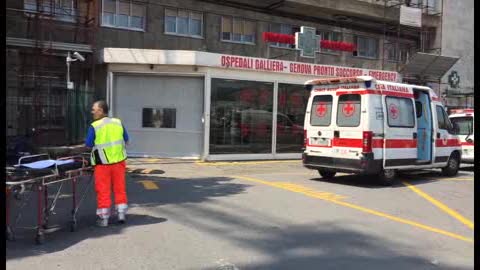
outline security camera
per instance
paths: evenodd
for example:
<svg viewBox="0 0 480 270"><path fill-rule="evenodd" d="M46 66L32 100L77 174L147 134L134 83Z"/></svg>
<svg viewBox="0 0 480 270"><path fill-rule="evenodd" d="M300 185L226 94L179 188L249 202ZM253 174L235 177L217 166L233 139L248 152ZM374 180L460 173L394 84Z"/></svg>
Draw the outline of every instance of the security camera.
<svg viewBox="0 0 480 270"><path fill-rule="evenodd" d="M82 55L77 52L74 52L73 55L75 58L83 62L85 61L85 59Z"/></svg>

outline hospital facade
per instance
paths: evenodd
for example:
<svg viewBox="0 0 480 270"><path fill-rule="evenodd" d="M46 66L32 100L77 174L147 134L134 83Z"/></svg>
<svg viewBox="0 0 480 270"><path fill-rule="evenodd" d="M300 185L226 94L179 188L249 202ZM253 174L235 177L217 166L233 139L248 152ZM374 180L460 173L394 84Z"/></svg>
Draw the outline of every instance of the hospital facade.
<svg viewBox="0 0 480 270"><path fill-rule="evenodd" d="M382 80L429 84L441 95L442 84L414 72L426 62L449 62L435 57L442 45L442 1L355 1L351 0L329 1L274 0L262 1L196 1L145 0L133 1L108 0L90 1L53 1L49 9L35 0L7 1L23 20L12 20L15 30L7 34L7 52L13 65L20 66L24 61L22 55L25 50L41 51L57 68L55 79L37 78L31 83L44 87L50 113L53 96L57 97L59 119L53 119L46 113L45 119L31 121L33 126L47 122L58 129L45 128L45 132L69 138L64 144L80 143L83 130L88 124L89 103L96 99L106 99L111 106L111 115L123 119L132 139L128 151L131 156L198 158L211 160L299 158L303 142L303 121L308 94L302 86L306 80L322 77L369 75ZM269 38L277 34L290 35L300 32L302 27L313 27L318 40L338 44L354 45L355 50L319 46L313 57L306 57L291 43ZM32 35L20 34L28 30L25 20L37 20L45 25L44 12L50 12L48 27L78 30L81 21L82 29L77 36L46 35L32 41ZM11 133L21 133L25 127L16 127L18 117L30 117L24 108L30 94L18 86L26 84L18 80L12 83L10 109L18 112L10 121ZM76 51L84 55L87 61L72 63L74 89L66 89L62 62L68 51ZM420 28L405 27L399 23L401 5L419 9L422 14ZM69 130L76 113L83 115L81 122L76 124L76 134L67 136L58 130ZM27 73L21 68L7 73L23 79ZM74 105L62 106L64 100L70 101ZM54 5L62 5L58 15ZM432 68L446 69L441 63ZM41 66L44 62L38 61L33 67ZM415 56L413 64L408 62ZM429 77L440 76L433 73Z"/></svg>

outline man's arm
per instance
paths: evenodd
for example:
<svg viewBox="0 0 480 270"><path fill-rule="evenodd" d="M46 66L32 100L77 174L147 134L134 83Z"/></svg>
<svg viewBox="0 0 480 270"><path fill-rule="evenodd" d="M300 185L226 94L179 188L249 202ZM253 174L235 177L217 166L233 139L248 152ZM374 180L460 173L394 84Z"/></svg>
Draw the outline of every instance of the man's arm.
<svg viewBox="0 0 480 270"><path fill-rule="evenodd" d="M85 142L85 146L91 148L95 147L94 146L95 136L95 131L93 127L91 126L90 126L87 132L87 134Z"/></svg>
<svg viewBox="0 0 480 270"><path fill-rule="evenodd" d="M129 145L129 137L126 129L122 124L123 130L123 137L126 145Z"/></svg>

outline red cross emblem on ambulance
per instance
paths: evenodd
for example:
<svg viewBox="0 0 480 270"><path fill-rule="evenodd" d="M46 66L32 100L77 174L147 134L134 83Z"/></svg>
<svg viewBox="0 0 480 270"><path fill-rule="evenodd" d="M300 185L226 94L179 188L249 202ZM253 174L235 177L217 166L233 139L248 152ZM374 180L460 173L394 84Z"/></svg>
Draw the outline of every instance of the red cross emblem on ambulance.
<svg viewBox="0 0 480 270"><path fill-rule="evenodd" d="M389 109L390 115L392 119L396 119L398 118L398 114L399 112L397 106L394 104L390 104Z"/></svg>
<svg viewBox="0 0 480 270"><path fill-rule="evenodd" d="M326 103L319 103L319 104L316 109L316 115L319 117L324 117L326 113L327 109L326 105L324 104Z"/></svg>
<svg viewBox="0 0 480 270"><path fill-rule="evenodd" d="M353 115L355 111L355 106L350 102L345 102L347 103L343 104L342 110L343 114L347 117L349 117Z"/></svg>

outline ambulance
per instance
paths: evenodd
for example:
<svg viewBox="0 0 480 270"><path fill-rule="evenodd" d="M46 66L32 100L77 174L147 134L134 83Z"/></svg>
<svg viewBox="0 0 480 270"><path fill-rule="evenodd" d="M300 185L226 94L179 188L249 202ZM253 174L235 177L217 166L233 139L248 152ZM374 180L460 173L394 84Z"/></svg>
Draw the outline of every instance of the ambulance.
<svg viewBox="0 0 480 270"><path fill-rule="evenodd" d="M452 110L450 116L450 121L459 128L458 133L461 141L462 151L462 163L474 164L474 109L458 109L456 110Z"/></svg>
<svg viewBox="0 0 480 270"><path fill-rule="evenodd" d="M309 80L305 84L306 90L310 92L304 123L304 151L301 157L305 168L317 170L323 178L332 178L338 172L374 175L382 185L392 185L398 171L437 168L441 168L444 175L453 176L457 174L461 160L461 142L438 96L429 87L412 85L376 80L369 76Z"/></svg>

